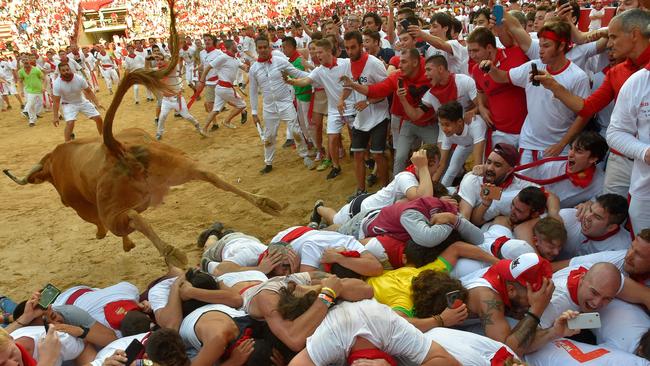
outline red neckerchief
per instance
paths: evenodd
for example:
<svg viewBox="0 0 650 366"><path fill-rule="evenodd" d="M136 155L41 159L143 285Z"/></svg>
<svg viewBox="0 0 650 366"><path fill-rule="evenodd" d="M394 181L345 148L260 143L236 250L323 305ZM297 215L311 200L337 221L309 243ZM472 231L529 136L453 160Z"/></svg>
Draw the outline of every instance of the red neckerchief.
<svg viewBox="0 0 650 366"><path fill-rule="evenodd" d="M645 68L648 70L650 70L650 63L648 63Z"/></svg>
<svg viewBox="0 0 650 366"><path fill-rule="evenodd" d="M252 338L253 336L253 329L251 328L246 328L241 334L241 336L229 346L227 348L224 353L223 357L220 359L224 360L227 360L235 349L242 343L246 340Z"/></svg>
<svg viewBox="0 0 650 366"><path fill-rule="evenodd" d="M513 357L514 355L508 351L508 349L504 346L502 346L494 355L490 361L490 366L504 366L506 361L507 361Z"/></svg>
<svg viewBox="0 0 650 366"><path fill-rule="evenodd" d="M50 59L45 59L45 60L50 66L52 70L56 70L56 66L52 61L51 63Z"/></svg>
<svg viewBox="0 0 650 366"><path fill-rule="evenodd" d="M182 48L185 52L186 51L189 49L189 46L185 45L183 45Z"/></svg>
<svg viewBox="0 0 650 366"><path fill-rule="evenodd" d="M410 164L410 165L406 167L404 171L410 172L411 173L419 180L419 179L418 175L416 171L416 166L415 168L414 164Z"/></svg>
<svg viewBox="0 0 650 366"><path fill-rule="evenodd" d="M234 58L237 56L231 52L227 50L226 49L225 54L233 58Z"/></svg>
<svg viewBox="0 0 650 366"><path fill-rule="evenodd" d="M504 189L508 188L512 183L514 179L514 174L510 174L506 180L497 186ZM483 183L487 183L485 181L485 177L483 177Z"/></svg>
<svg viewBox="0 0 650 366"><path fill-rule="evenodd" d="M357 251L343 251L338 253L342 255L345 257L356 258L360 258L360 253ZM331 273L332 263L323 263L323 268L325 272L330 273Z"/></svg>
<svg viewBox="0 0 650 366"><path fill-rule="evenodd" d="M134 58L137 56L135 53L133 54L129 54L128 57L133 59Z"/></svg>
<svg viewBox="0 0 650 366"><path fill-rule="evenodd" d="M295 52L289 58L289 62L292 63L302 55L297 51L293 51Z"/></svg>
<svg viewBox="0 0 650 366"><path fill-rule="evenodd" d="M72 81L73 77L74 79L74 74L70 75L72 76L66 76L60 75L60 77L63 81L68 82Z"/></svg>
<svg viewBox="0 0 650 366"><path fill-rule="evenodd" d="M360 76L364 69L369 57L368 53L364 52L363 51L359 59L355 61L351 61L351 70L352 76L355 81L359 80Z"/></svg>
<svg viewBox="0 0 650 366"><path fill-rule="evenodd" d="M106 52L104 51L100 51L100 54L103 56L107 55L106 54Z"/></svg>
<svg viewBox="0 0 650 366"><path fill-rule="evenodd" d="M493 265L487 271L482 277L492 286L492 288L496 291L506 307L510 307L511 303L506 291L506 282L502 275L499 272L499 266Z"/></svg>
<svg viewBox="0 0 650 366"><path fill-rule="evenodd" d="M638 70L644 66L642 65L646 65L646 69L647 67L650 71L649 65L650 59L650 46L648 46L639 57L635 60L629 59L629 58L625 61L629 67L629 68L634 70Z"/></svg>
<svg viewBox="0 0 650 366"><path fill-rule="evenodd" d="M496 239L491 246L491 252L493 256L499 258L499 259L503 259L501 252L503 245L510 240L510 238L505 236L501 236Z"/></svg>
<svg viewBox="0 0 650 366"><path fill-rule="evenodd" d="M541 185L548 185L559 182L568 178L572 184L577 187L582 188L588 187L591 183L595 174L596 166L592 165L584 170L576 173L572 173L568 171L568 163L565 168L565 173L559 176L546 179L536 179L519 174L515 174L518 178ZM547 162L556 161L567 161L569 157L565 156L560 157L552 157L546 158L516 167L515 171L519 171L524 170L541 165Z"/></svg>
<svg viewBox="0 0 650 366"><path fill-rule="evenodd" d="M257 59L257 62L262 63L264 63L269 62L267 63L272 64L272 56L270 56L270 57L266 59L260 58Z"/></svg>
<svg viewBox="0 0 650 366"><path fill-rule="evenodd" d="M347 358L347 364L352 365L356 360L363 359L379 359L384 360L392 366L397 366L398 364L396 360L392 356L387 353L380 350L380 349L373 348L371 349L363 349L351 351Z"/></svg>
<svg viewBox="0 0 650 366"><path fill-rule="evenodd" d="M578 295L578 289L580 282L584 276L588 272L587 268L581 266L581 267L570 272L567 281L567 287L571 299L575 304L579 306Z"/></svg>
<svg viewBox="0 0 650 366"><path fill-rule="evenodd" d="M338 58L334 57L332 63L328 65L324 64L321 65L325 67L327 67L325 68L331 69L339 64L337 64L337 59Z"/></svg>
<svg viewBox="0 0 650 366"><path fill-rule="evenodd" d="M586 239L582 241L583 244L588 242L589 241L603 241L615 235L619 232L621 228L619 224L616 229L604 234L600 236L594 237L585 235Z"/></svg>
<svg viewBox="0 0 650 366"><path fill-rule="evenodd" d="M26 351L24 347L17 343L15 343L19 350L20 351L23 364L23 366L37 366L38 361L34 359L31 354L30 354ZM36 348L39 345L35 345Z"/></svg>
<svg viewBox="0 0 650 366"><path fill-rule="evenodd" d="M605 76L608 73L611 68L610 64L609 66L608 64L605 68L603 68L602 72Z"/></svg>
<svg viewBox="0 0 650 366"><path fill-rule="evenodd" d="M208 47L205 48L205 49L207 53L210 53L216 49L216 47L212 46Z"/></svg>
<svg viewBox="0 0 650 366"><path fill-rule="evenodd" d="M430 93L436 97L440 102L442 104L457 100L458 96L458 92L456 83L455 78L455 74L450 73L448 81L446 85L441 85L431 86Z"/></svg>

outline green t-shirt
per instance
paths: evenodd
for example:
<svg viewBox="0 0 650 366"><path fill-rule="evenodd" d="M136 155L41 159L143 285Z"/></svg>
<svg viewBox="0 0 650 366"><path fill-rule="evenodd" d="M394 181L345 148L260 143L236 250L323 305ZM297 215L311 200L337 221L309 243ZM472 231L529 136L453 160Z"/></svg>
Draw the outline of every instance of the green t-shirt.
<svg viewBox="0 0 650 366"><path fill-rule="evenodd" d="M43 90L43 83L42 85L43 74L40 69L36 67L32 67L30 72L28 75L24 68L21 68L18 72L19 78L23 81L25 88L25 92L31 94L41 94Z"/></svg>
<svg viewBox="0 0 650 366"><path fill-rule="evenodd" d="M298 87L294 86L296 97L297 100L305 102L309 102L311 99L311 86L302 87ZM299 57L290 63L298 69L302 71L305 70L303 66L301 61L303 57Z"/></svg>

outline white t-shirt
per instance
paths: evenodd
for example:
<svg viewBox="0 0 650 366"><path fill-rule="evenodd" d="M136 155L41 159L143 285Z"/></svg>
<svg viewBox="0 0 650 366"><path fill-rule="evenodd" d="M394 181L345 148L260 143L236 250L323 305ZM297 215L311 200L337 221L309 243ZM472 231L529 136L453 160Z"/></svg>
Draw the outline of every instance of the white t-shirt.
<svg viewBox="0 0 650 366"><path fill-rule="evenodd" d="M13 69L10 62L6 61L0 61L0 77L9 83L15 82L14 81Z"/></svg>
<svg viewBox="0 0 650 366"><path fill-rule="evenodd" d="M132 71L138 69L144 68L146 62L145 58L139 55L135 54L133 58L129 56L125 57L123 63L125 69L129 71Z"/></svg>
<svg viewBox="0 0 650 366"><path fill-rule="evenodd" d="M355 129L363 131L368 131L383 121L389 118L389 107L388 100L385 98L378 103L370 104L362 111L358 112L353 125ZM387 75L386 69L381 61L374 56L368 54L368 59L363 70L360 75L359 79L355 81L363 85L373 85L386 79ZM367 97L353 90L351 97L355 103L367 100ZM352 73L350 72L350 76L352 79Z"/></svg>
<svg viewBox="0 0 650 366"><path fill-rule="evenodd" d="M246 35L238 46L238 49L240 45L241 47L239 51L246 60L253 61L259 56L257 54L255 42L253 38L247 36ZM249 57L249 53L253 56L251 57L250 55Z"/></svg>
<svg viewBox="0 0 650 366"><path fill-rule="evenodd" d="M605 14L605 8L602 8L599 10L592 8L589 14L590 19L589 30L591 31L600 29L601 27L602 22L602 18L595 19L591 19L591 16L604 16Z"/></svg>
<svg viewBox="0 0 650 366"><path fill-rule="evenodd" d="M103 55L100 54L102 53L97 53L97 58L99 62L100 69L107 69L114 68L114 62L110 55L110 54L107 53Z"/></svg>
<svg viewBox="0 0 650 366"><path fill-rule="evenodd" d="M212 68L217 70L217 75L220 81L223 81L233 83L235 82L240 66L244 64L239 59L230 56L224 53L222 53L211 61L209 64Z"/></svg>
<svg viewBox="0 0 650 366"><path fill-rule="evenodd" d="M159 282L150 288L148 292L148 300L151 308L154 313L159 310L163 308L167 305L171 288L177 277L166 279Z"/></svg>
<svg viewBox="0 0 650 366"><path fill-rule="evenodd" d="M546 189L554 193L558 196L562 208L571 208L583 202L593 199L602 192L604 183L605 175L601 168L596 167L593 179L590 185L585 188L579 187L573 184L568 178L551 184L545 185ZM519 172L521 175L536 179L549 179L565 175L568 161L548 161L542 164Z"/></svg>
<svg viewBox="0 0 650 366"><path fill-rule="evenodd" d="M596 41L579 45L574 45L566 54L566 58L575 64L583 70L586 71L590 59L599 54ZM524 53L532 60L539 59L539 50L540 48L538 39L533 39L529 49Z"/></svg>
<svg viewBox="0 0 650 366"><path fill-rule="evenodd" d="M449 40L445 42L450 45L452 49L452 54L436 48L432 46L428 47L425 53L425 59L435 55L443 55L447 61L449 71L458 74L463 74L468 75L468 65L469 57L467 49L457 40Z"/></svg>
<svg viewBox="0 0 650 366"><path fill-rule="evenodd" d="M63 332L56 332L57 335L61 344L61 350L56 365L61 365L63 361L68 361L76 359L80 355L84 348L84 341ZM33 339L34 347L32 357L37 360L39 359L38 348L39 339L40 340L45 337L45 328L42 326L29 326L25 327L21 327L10 334L14 340L25 337Z"/></svg>
<svg viewBox="0 0 650 366"><path fill-rule="evenodd" d="M565 228L567 232L567 240L556 260L569 259L574 257L598 252L620 250L627 250L631 244L631 238L629 232L622 228L614 235L604 240L598 240L587 238L582 232L581 223L576 216L577 210L572 208L561 209L559 213L564 223Z"/></svg>
<svg viewBox="0 0 650 366"><path fill-rule="evenodd" d="M524 356L524 361L531 366L558 366L556 365L569 366L595 365L602 366L649 366L650 362L644 359L629 353L620 351L615 349L598 345L597 346L563 338L552 341L534 353L529 353Z"/></svg>
<svg viewBox="0 0 650 366"><path fill-rule="evenodd" d="M481 335L465 331L455 329L440 327L436 327L424 333L428 339L437 343L459 361L462 366L492 366L491 361L497 351L504 347L511 355L515 355L514 351L504 344Z"/></svg>
<svg viewBox="0 0 650 366"><path fill-rule="evenodd" d="M578 266L584 264L604 262L612 263L622 272L624 271L623 268L627 251L628 250L618 250L614 251L606 251L598 252L586 255L576 256L570 259L569 266Z"/></svg>
<svg viewBox="0 0 650 366"><path fill-rule="evenodd" d="M432 343L425 335L388 307L373 300L364 300L357 302L343 302L330 309L325 318L312 335L306 339L306 349L312 361L317 365L343 366L347 364L346 359L356 339L360 337L366 339L376 347L397 359L400 365L420 365L429 351Z"/></svg>
<svg viewBox="0 0 650 366"><path fill-rule="evenodd" d="M397 174L391 182L385 187L363 200L361 204L361 212L379 209L393 204L397 201L406 197L406 192L412 187L419 187L419 182L416 176L410 172L404 171Z"/></svg>
<svg viewBox="0 0 650 366"><path fill-rule="evenodd" d="M454 74L458 96L456 100L463 106L464 111L466 111L473 105L473 101L477 96L477 88L474 79L466 75L460 74ZM437 110L442 103L428 90L422 98L422 103L427 106Z"/></svg>
<svg viewBox="0 0 650 366"><path fill-rule="evenodd" d="M321 256L326 249L345 248L346 251L356 251L360 253L364 252L365 248L355 237L346 235L333 231L327 231L313 230L303 234L298 238L291 241L291 247L300 255L301 261L301 265L304 265L319 268ZM279 232L270 242L282 241L280 240L291 231L298 227L294 226Z"/></svg>
<svg viewBox="0 0 650 366"><path fill-rule="evenodd" d="M526 89L526 94L528 113L523 124L519 141L519 148L534 150L544 150L550 146L559 143L574 122L576 115L560 101L554 97L552 92L542 86L534 86L529 80L532 62L536 64L539 70L546 70L546 65L539 60L533 60L508 71L509 78L512 84ZM571 93L585 99L589 93L589 81L586 73L570 61L567 66L557 74L553 74L554 79Z"/></svg>
<svg viewBox="0 0 650 366"><path fill-rule="evenodd" d="M76 104L84 102L86 100L83 94L83 90L88 88L89 86L86 80L78 75L74 73L73 79L69 82L64 81L60 77L53 81L53 95L61 97L61 103Z"/></svg>
<svg viewBox="0 0 650 366"><path fill-rule="evenodd" d="M464 146L468 147L481 142L485 140L485 136L487 131L487 126L482 118L473 118L470 124L468 125L464 123L463 132L459 135L446 136L441 130L439 136L439 140L442 150L450 150L454 144L460 146Z"/></svg>
<svg viewBox="0 0 650 366"><path fill-rule="evenodd" d="M227 242L222 250L222 257L223 261L229 261L243 267L252 267L257 266L259 257L267 248L267 246L263 244L256 238L239 233L233 233L234 235L226 235L221 239Z"/></svg>
<svg viewBox="0 0 650 366"><path fill-rule="evenodd" d="M522 180L514 177L511 184L507 187L503 189L501 199L493 201L491 205L486 211L484 215L484 220L489 221L500 215L510 216L511 206L512 201L522 189L531 186L537 186L536 184ZM480 192L483 182L483 177L475 175L470 172L464 176L459 186L459 196L473 207L477 206L481 203Z"/></svg>
<svg viewBox="0 0 650 366"><path fill-rule="evenodd" d="M120 350L126 350L127 348L134 339L136 339L141 342L149 333L142 333L136 335L120 338L110 343L100 350L97 354L95 358L89 365L96 366L102 366L105 360L113 355L115 351Z"/></svg>
<svg viewBox="0 0 650 366"><path fill-rule="evenodd" d="M650 328L650 318L643 307L617 299L613 299L604 309L600 310L601 327L592 331L596 336L598 344L632 353L634 353L639 343L640 339Z"/></svg>
<svg viewBox="0 0 650 366"><path fill-rule="evenodd" d="M349 59L336 58L333 62L337 63L332 68L328 68L323 65L320 65L309 73L308 77L324 87L328 101L328 119L335 119L341 116L337 108L343 88L339 78L345 75L351 75L351 67ZM345 103L346 105L344 116L351 116L356 114L354 107L354 98L347 98Z"/></svg>
<svg viewBox="0 0 650 366"><path fill-rule="evenodd" d="M650 146L650 70L644 68L632 75L624 84L619 93L610 122L607 133L607 141L610 147L617 150L626 156L634 159L634 164L631 175L629 192L631 196L646 199L650 198L650 165L646 164L644 160L645 153Z"/></svg>
<svg viewBox="0 0 650 366"><path fill-rule="evenodd" d="M571 298L567 285L567 280L570 273L580 267L591 268L592 263L584 263L579 266L570 266L558 271L553 274L552 278L555 288L550 302L540 318L540 326L545 329L551 327L556 319L565 311L568 310L580 311L579 304L576 304Z"/></svg>
<svg viewBox="0 0 650 366"><path fill-rule="evenodd" d="M193 56L196 50L196 49L193 44L192 46L189 46L187 50L185 50L181 48L179 51L179 55L183 60L183 62L187 65L192 65L194 64L194 60Z"/></svg>
<svg viewBox="0 0 650 366"><path fill-rule="evenodd" d="M220 55L224 54L221 50L217 49L212 50L209 54L205 49L200 51L200 59L202 65L207 65L209 64ZM205 83L207 85L216 85L217 80L209 80L216 78L218 74L217 75L217 70L213 68L207 73Z"/></svg>

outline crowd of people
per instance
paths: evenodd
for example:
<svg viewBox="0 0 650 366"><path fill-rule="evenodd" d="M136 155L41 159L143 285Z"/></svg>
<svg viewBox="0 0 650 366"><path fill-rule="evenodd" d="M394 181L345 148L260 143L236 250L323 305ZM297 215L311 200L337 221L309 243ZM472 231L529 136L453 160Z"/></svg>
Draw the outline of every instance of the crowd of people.
<svg viewBox="0 0 650 366"><path fill-rule="evenodd" d="M3 297L4 330L0 330L0 364L53 365L72 360L81 365L345 365L650 365L650 214L643 208L650 195L650 2L621 1L612 20L583 33L577 27L581 10L576 2L512 2L478 6L469 12L467 29L456 15L405 2L312 20L294 9L292 23L242 27L241 32L226 34L199 27L202 37L182 36L179 49L171 49L163 36L137 39L123 47L39 48L0 63L0 85L6 107L15 96L30 126L36 126L38 115L51 108L53 124L65 123L64 141L74 140L74 124L81 112L102 130L101 106L95 95L100 75L111 94L122 72L146 69L167 69L178 51L180 64L165 79L165 90L134 90L134 103L139 104L141 91L156 105L156 139L165 140L165 122L171 112L189 121L202 137L244 127L250 116L264 145L261 179L283 170L274 163L279 128L286 123L286 148L293 146L308 170L327 171L323 184L344 174L354 175L356 184L343 207L332 207L320 199L313 204L309 223L296 219L294 227L280 227L269 243L217 222L199 234L197 242L204 250L199 266L185 271L174 267L143 290L125 281L105 288L74 286L53 297L50 286L17 303ZM196 101L208 115L200 122L189 112ZM348 153L354 162L353 172L343 171L341 162ZM185 84L194 92L188 102L181 91ZM601 20L597 3L591 21ZM162 12L156 30L164 33Z"/></svg>

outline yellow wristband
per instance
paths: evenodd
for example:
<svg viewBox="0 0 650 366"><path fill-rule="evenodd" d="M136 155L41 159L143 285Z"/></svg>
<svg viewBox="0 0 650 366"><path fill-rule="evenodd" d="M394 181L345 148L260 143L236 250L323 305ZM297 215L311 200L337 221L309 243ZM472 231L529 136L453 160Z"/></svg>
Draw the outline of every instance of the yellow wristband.
<svg viewBox="0 0 650 366"><path fill-rule="evenodd" d="M332 289L328 287L322 287L321 291L327 292L332 296L330 297L334 298L334 299L338 297L335 291Z"/></svg>

